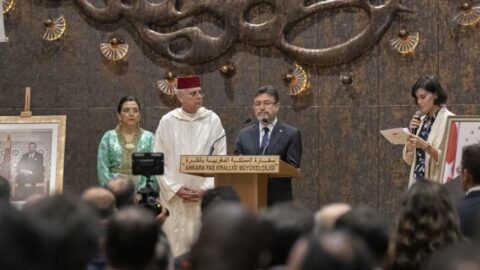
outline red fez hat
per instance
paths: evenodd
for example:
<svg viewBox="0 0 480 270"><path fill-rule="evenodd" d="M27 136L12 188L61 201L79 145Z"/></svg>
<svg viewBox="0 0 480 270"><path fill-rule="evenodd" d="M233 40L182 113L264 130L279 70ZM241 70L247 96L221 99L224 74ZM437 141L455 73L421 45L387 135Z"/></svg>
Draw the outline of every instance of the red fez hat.
<svg viewBox="0 0 480 270"><path fill-rule="evenodd" d="M201 86L200 76L196 75L191 75L193 76L179 77L177 79L177 89L180 90L186 90L191 89L200 88Z"/></svg>

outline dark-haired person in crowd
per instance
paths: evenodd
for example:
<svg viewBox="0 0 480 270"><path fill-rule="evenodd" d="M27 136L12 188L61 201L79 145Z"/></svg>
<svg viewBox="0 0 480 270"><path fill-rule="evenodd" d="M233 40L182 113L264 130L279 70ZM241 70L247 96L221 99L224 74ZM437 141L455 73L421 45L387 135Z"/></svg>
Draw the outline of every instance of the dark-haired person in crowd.
<svg viewBox="0 0 480 270"><path fill-rule="evenodd" d="M466 236L470 238L474 237L476 234L480 233L479 224L480 226L480 144L475 144L464 147L462 154L462 184L463 188L467 195L457 203L457 209L459 214L462 233Z"/></svg>
<svg viewBox="0 0 480 270"><path fill-rule="evenodd" d="M1 254L0 259L0 269L4 270L47 269L42 260L42 256L39 251L41 247L40 241L41 237L36 231L34 220L28 219L26 215L10 205L5 203L0 203L0 250Z"/></svg>
<svg viewBox="0 0 480 270"><path fill-rule="evenodd" d="M281 159L295 167L300 168L302 149L301 135L299 130L278 120L277 115L280 108L279 94L274 87L268 85L260 87L254 97L253 109L258 122L243 128L238 134L235 146L235 155L279 155ZM267 205L272 205L278 202L293 200L291 178L269 178L268 182L267 199Z"/></svg>
<svg viewBox="0 0 480 270"><path fill-rule="evenodd" d="M7 179L2 176L0 176L0 203L6 203L10 202L11 192L10 184L9 183Z"/></svg>
<svg viewBox="0 0 480 270"><path fill-rule="evenodd" d="M213 206L208 210L202 220L203 224L198 238L191 248L192 264L192 269L197 270L256 270L259 265L260 256L262 249L263 238L264 234L255 214L247 210L241 205L237 203L223 203Z"/></svg>
<svg viewBox="0 0 480 270"><path fill-rule="evenodd" d="M39 246L37 246L37 251L45 267L38 269L61 270L84 270L88 261L92 259L97 249L98 239L100 231L99 221L94 215L92 211L83 202L71 197L64 195L55 195L53 196L40 199L29 207L24 209L27 216L32 219L35 225L35 230L41 241ZM23 241L31 241L28 237Z"/></svg>
<svg viewBox="0 0 480 270"><path fill-rule="evenodd" d="M389 231L387 221L370 207L364 206L354 207L336 220L335 226L335 230L345 230L362 239L370 251L374 260L377 269L383 269L386 264L388 256L389 238Z"/></svg>
<svg viewBox="0 0 480 270"><path fill-rule="evenodd" d="M107 224L105 236L105 251L107 262L106 270L113 270L117 269L126 270L138 270L149 269L154 262L155 254L155 250L159 234L159 227L153 214L145 209L131 206L133 207L126 207L118 211Z"/></svg>
<svg viewBox="0 0 480 270"><path fill-rule="evenodd" d="M442 248L455 243L462 239L458 217L455 209L444 186L438 183L425 180L421 180L414 184L403 196L400 207L397 214L395 227L393 232L391 261L388 269L393 270L415 270L420 269L421 265L433 254Z"/></svg>
<svg viewBox="0 0 480 270"><path fill-rule="evenodd" d="M410 121L409 126L410 131L416 133L410 135L408 140L403 150L403 158L405 162L411 166L408 185L410 187L419 179L438 179L440 176L440 164L439 159L441 155L442 151L441 147L447 123L448 116L455 115L444 106L448 97L446 92L442 87L436 77L432 75L423 75L412 87L411 94L422 115L421 117L415 114Z"/></svg>
<svg viewBox="0 0 480 270"><path fill-rule="evenodd" d="M312 212L297 202L290 201L276 204L271 207L266 209L259 214L259 222L265 227L267 239L266 242L268 252L269 251L271 259L267 266L271 268L285 266L290 251L294 244L299 238L312 232L314 224L313 212Z"/></svg>
<svg viewBox="0 0 480 270"><path fill-rule="evenodd" d="M334 231L321 234L320 236L312 235L307 238L300 239L293 248L288 260L288 270L316 270L320 269L337 270L374 270L374 265L372 259L368 250L362 240L345 231Z"/></svg>
<svg viewBox="0 0 480 270"><path fill-rule="evenodd" d="M212 189L209 189L205 191L202 197L201 206L202 218L205 217L206 212L210 209L218 205L226 203L241 203L240 197L236 191L232 186L219 186ZM182 270L191 269L191 252L189 251L185 253L176 257L175 260L175 269Z"/></svg>
<svg viewBox="0 0 480 270"><path fill-rule="evenodd" d="M132 154L136 152L152 152L154 136L151 132L140 128L141 110L141 105L137 98L132 96L125 96L118 102L117 111L118 124L115 129L107 131L103 136L98 147L97 160L97 169L98 179L101 186L106 186L109 180L118 175L124 175L133 181L138 189L142 188L146 186L146 178L143 176L138 176L132 175ZM156 189L157 185L156 181L151 182L153 188Z"/></svg>
<svg viewBox="0 0 480 270"><path fill-rule="evenodd" d="M480 270L480 251L477 246L473 246L468 243L458 243L441 250L430 258L423 269L428 270Z"/></svg>

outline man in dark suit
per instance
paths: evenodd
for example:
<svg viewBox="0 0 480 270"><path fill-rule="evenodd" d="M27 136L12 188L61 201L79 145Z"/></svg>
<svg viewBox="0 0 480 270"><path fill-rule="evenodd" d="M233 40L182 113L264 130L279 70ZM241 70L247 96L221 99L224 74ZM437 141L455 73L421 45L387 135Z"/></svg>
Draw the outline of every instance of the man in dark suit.
<svg viewBox="0 0 480 270"><path fill-rule="evenodd" d="M25 184L31 184L32 186L37 183L40 183L44 181L44 161L43 154L37 151L37 144L34 142L30 142L28 148L28 152L23 155L18 163L17 168L17 175L16 182L18 185L18 196L21 197L28 196Z"/></svg>
<svg viewBox="0 0 480 270"><path fill-rule="evenodd" d="M282 160L298 168L300 167L302 149L301 136L300 132L295 128L279 121L276 116L280 107L279 96L277 90L271 86L261 86L255 95L253 108L258 122L244 128L239 132L236 143L235 150L235 155L279 155ZM270 178L268 184L267 205L272 205L277 202L293 200L292 191L291 178Z"/></svg>
<svg viewBox="0 0 480 270"><path fill-rule="evenodd" d="M480 231L476 231L479 224L480 210L480 144L475 144L464 147L462 155L462 184L463 188L466 192L466 196L457 203L457 209L459 214L462 233L466 236L472 238L476 233L480 233Z"/></svg>

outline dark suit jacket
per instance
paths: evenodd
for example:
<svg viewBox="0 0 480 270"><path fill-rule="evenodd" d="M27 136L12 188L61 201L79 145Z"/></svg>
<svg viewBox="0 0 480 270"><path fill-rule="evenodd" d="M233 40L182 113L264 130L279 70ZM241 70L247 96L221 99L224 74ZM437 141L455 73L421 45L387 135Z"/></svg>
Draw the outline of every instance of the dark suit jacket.
<svg viewBox="0 0 480 270"><path fill-rule="evenodd" d="M472 191L462 199L457 202L457 208L460 219L460 223L462 232L466 237L472 238L476 232L477 226L476 226L480 220L479 221L480 214L479 216L480 210L480 191ZM480 233L480 230L477 232Z"/></svg>
<svg viewBox="0 0 480 270"><path fill-rule="evenodd" d="M35 152L31 161L29 158L29 153L24 154L20 160L17 166L17 183L38 183L43 182L44 178L44 166L43 162L44 162L43 156L40 152ZM26 175L21 172L22 169L28 170L32 172L32 175Z"/></svg>
<svg viewBox="0 0 480 270"><path fill-rule="evenodd" d="M300 165L302 150L301 135L298 129L281 122L278 120L272 131L268 145L265 151L265 155L279 155L282 160L298 168L300 167ZM262 155L259 143L260 138L259 123L257 122L242 129L238 134L235 147L235 155ZM291 178L270 178L268 185L267 204L271 205L277 202L284 201L292 200L292 193Z"/></svg>

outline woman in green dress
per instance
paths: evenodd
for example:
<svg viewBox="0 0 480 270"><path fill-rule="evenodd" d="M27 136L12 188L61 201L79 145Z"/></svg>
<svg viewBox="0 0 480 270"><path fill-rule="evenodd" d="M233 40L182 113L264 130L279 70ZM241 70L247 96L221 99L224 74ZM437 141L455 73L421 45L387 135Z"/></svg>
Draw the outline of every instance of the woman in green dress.
<svg viewBox="0 0 480 270"><path fill-rule="evenodd" d="M141 109L140 104L137 98L132 96L125 96L120 101L117 108L117 114L119 122L116 128L108 131L104 134L99 145L97 159L97 170L99 182L101 186L106 186L112 177L119 175L124 175L133 181L138 190L146 186L146 178L142 176L138 176L132 175L132 153L137 152L152 152L153 146L154 134L139 127L141 115ZM157 184L154 179L151 183L153 188L157 190Z"/></svg>

